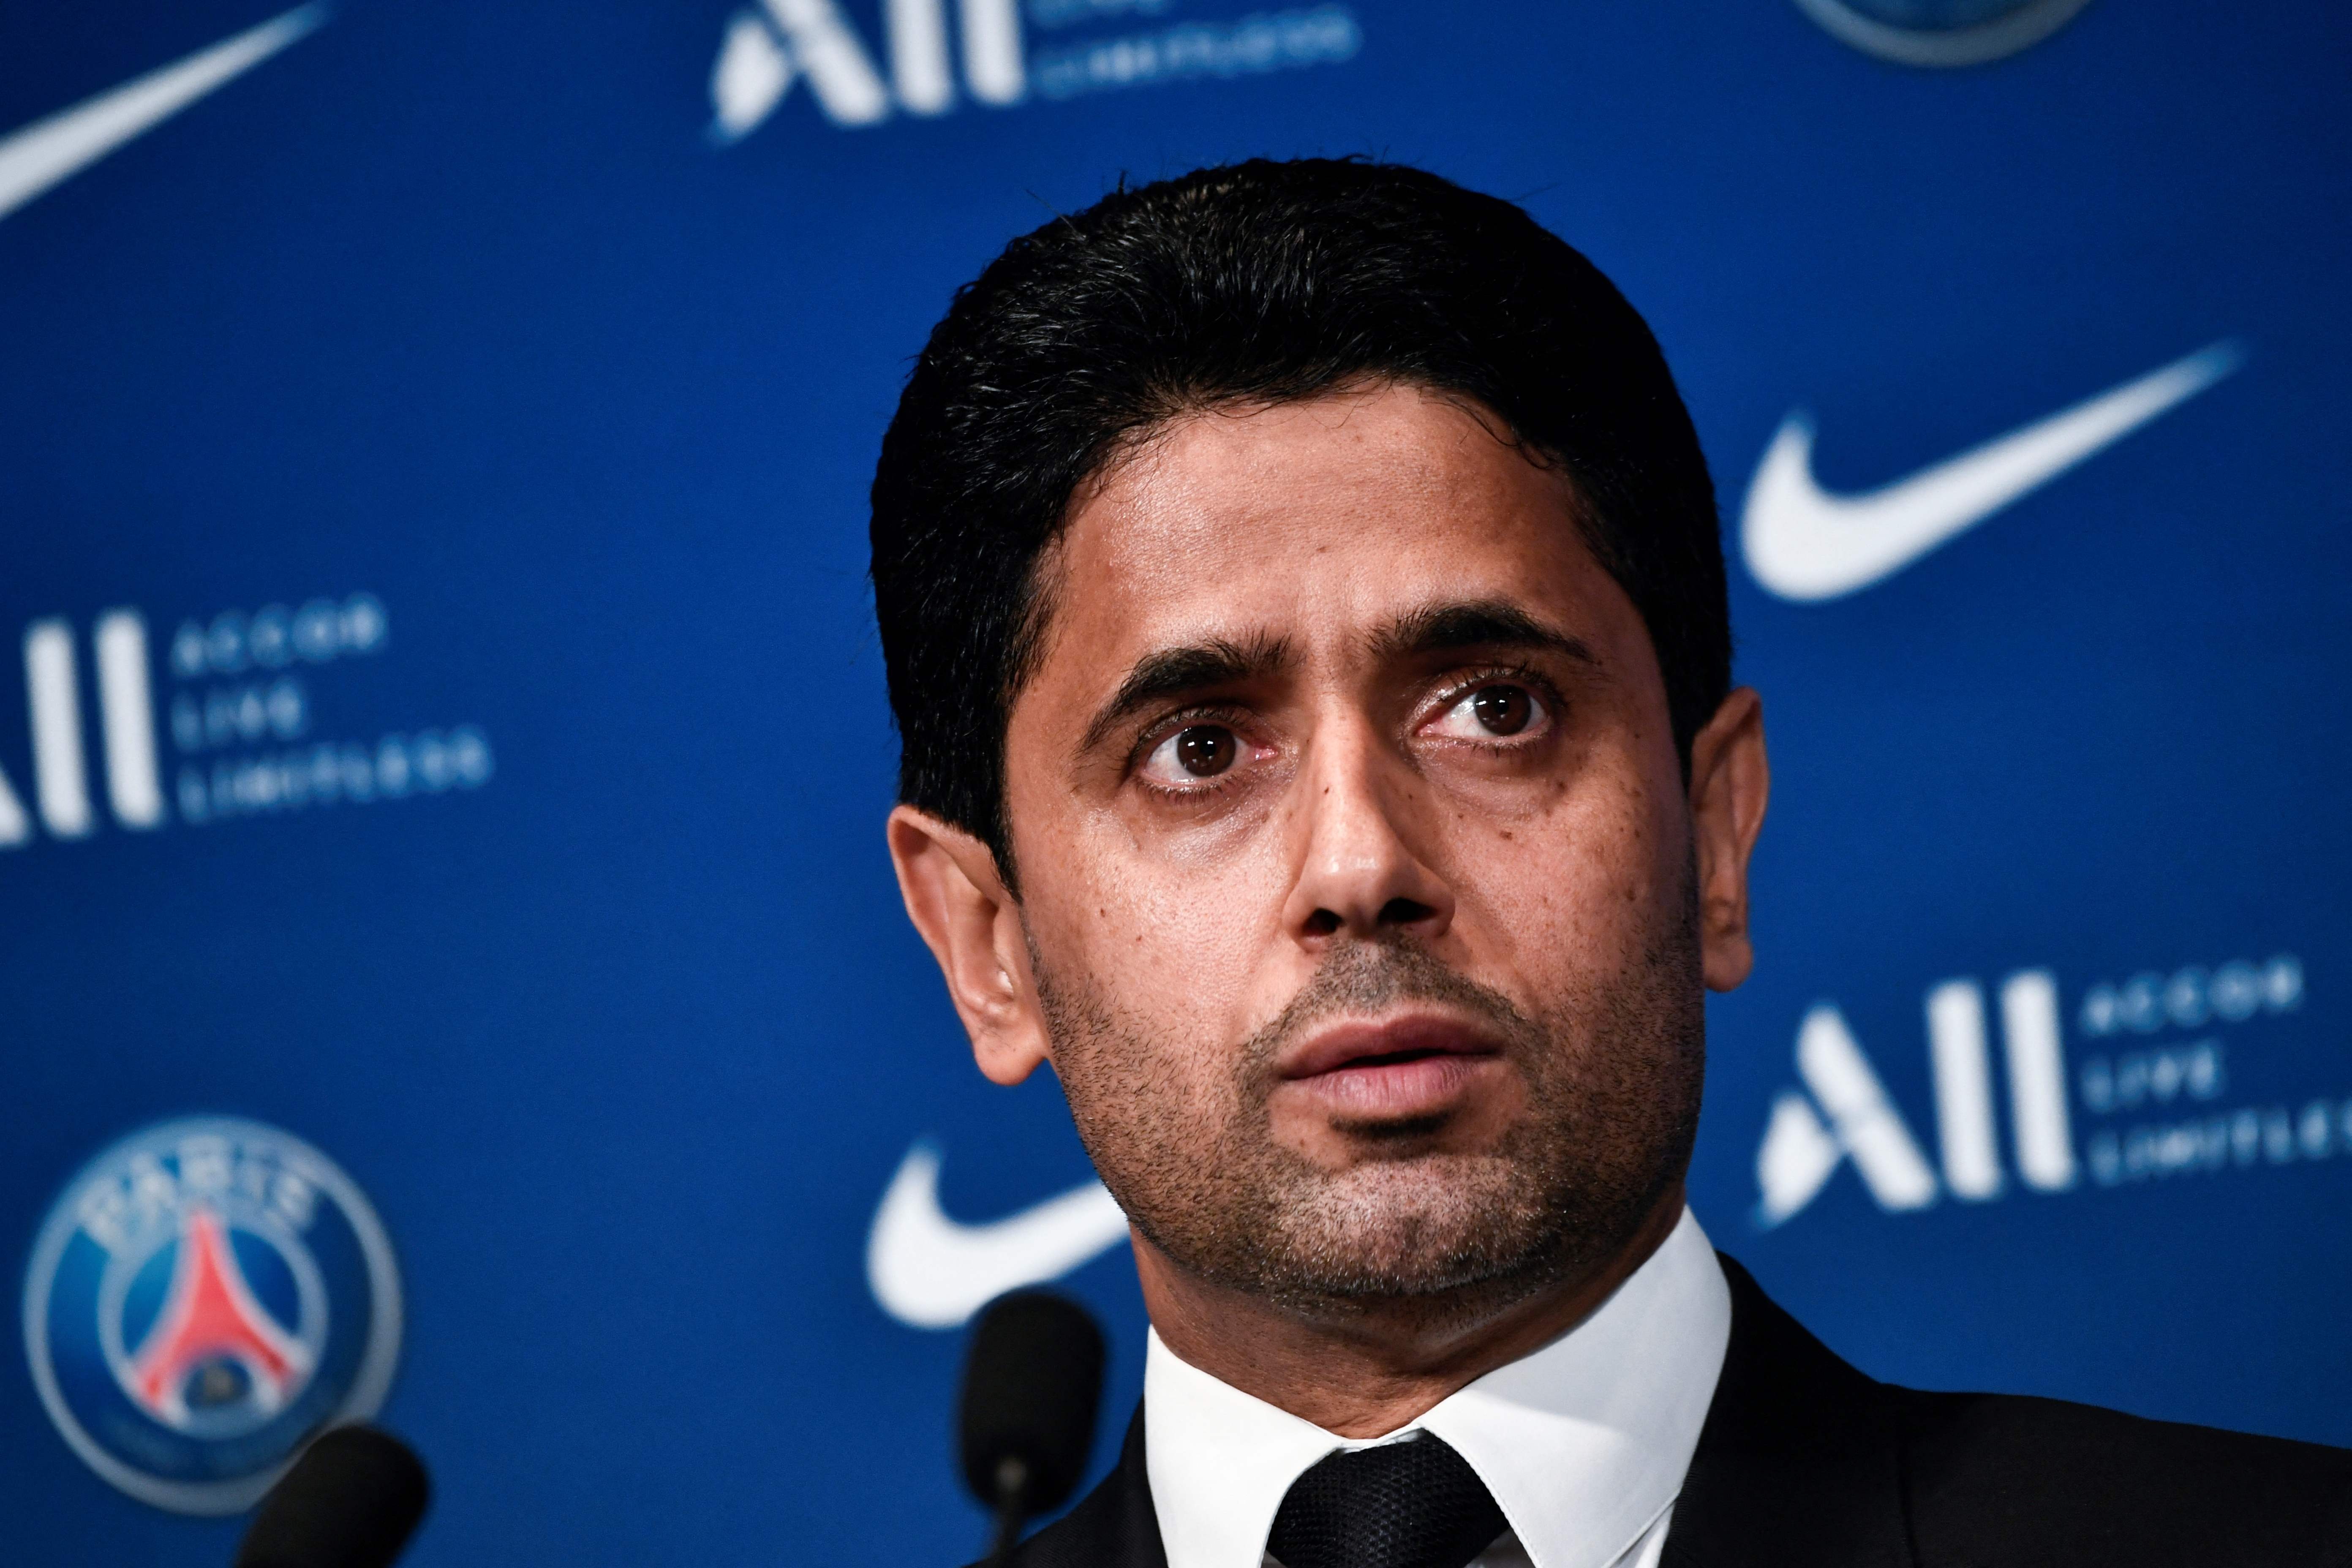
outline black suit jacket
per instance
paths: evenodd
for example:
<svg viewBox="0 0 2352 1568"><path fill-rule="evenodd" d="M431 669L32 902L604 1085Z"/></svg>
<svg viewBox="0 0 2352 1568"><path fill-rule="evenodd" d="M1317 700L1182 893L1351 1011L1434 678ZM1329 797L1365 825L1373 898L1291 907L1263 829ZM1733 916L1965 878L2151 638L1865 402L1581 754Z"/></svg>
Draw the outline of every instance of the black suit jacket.
<svg viewBox="0 0 2352 1568"><path fill-rule="evenodd" d="M1768 1299L1742 1267L1725 1258L1734 1311L1725 1365L1666 1538L1664 1568L2252 1568L2293 1564L2352 1568L2352 1451L2135 1418L2089 1406L2032 1397L1925 1393L1878 1383L1846 1364ZM1010 1568L1167 1568L1144 1465L1143 1423L1139 1408L1115 1470L1066 1516L1017 1548Z"/></svg>

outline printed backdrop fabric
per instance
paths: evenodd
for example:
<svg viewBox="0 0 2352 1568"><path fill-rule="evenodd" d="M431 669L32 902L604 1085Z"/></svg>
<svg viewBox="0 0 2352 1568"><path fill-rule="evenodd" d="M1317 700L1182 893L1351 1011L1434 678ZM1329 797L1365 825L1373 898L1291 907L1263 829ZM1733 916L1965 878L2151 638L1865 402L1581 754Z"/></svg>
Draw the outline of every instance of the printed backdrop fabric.
<svg viewBox="0 0 2352 1568"><path fill-rule="evenodd" d="M966 1561L982 1532L949 1458L958 1323L993 1289L1057 1277L1111 1326L1110 1432L1139 1386L1143 1322L1122 1239L1050 1086L986 1087L896 897L879 836L895 757L864 580L864 486L902 374L950 293L1012 235L1131 180L1250 153L1369 153L1419 163L1521 202L1616 278L1666 345L1721 489L1742 679L1762 688L1778 776L1758 868L1756 979L1717 1002L1693 1202L1712 1234L1837 1349L1885 1377L2085 1398L2151 1415L2352 1443L2341 1300L2352 1281L2352 1050L2347 1050L2347 546L2352 26L2337 6L1805 0L1288 5L1210 0L514 0L270 12L265 0L96 0L0 18L0 507L6 516L0 711L0 975L7 999L0 1226L23 1273L25 1347L0 1369L0 1486L14 1561L226 1563L242 1505L308 1420L378 1405L440 1483L415 1563Z"/></svg>

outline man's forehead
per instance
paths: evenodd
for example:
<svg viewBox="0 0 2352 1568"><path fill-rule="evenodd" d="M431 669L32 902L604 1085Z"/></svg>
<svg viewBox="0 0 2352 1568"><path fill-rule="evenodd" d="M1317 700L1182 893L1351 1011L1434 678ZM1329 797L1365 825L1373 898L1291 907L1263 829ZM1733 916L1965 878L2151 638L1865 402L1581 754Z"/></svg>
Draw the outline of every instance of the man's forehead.
<svg viewBox="0 0 2352 1568"><path fill-rule="evenodd" d="M1607 617L1606 600L1623 597L1587 549L1575 519L1575 495L1562 476L1530 462L1454 406L1420 394L1399 394L1400 407L1265 411L1264 417L1206 416L1168 432L1083 497L1051 563L1054 633L1047 662L1074 654L1101 679L1118 679L1133 661L1160 647L1284 645L1286 652L1392 652L1402 626L1462 604L1508 605L1555 627Z"/></svg>
<svg viewBox="0 0 2352 1568"><path fill-rule="evenodd" d="M1328 544L1361 524L1378 523L1381 539L1391 542L1413 532L1444 533L1448 521L1473 514L1522 513L1547 525L1569 520L1575 505L1573 489L1561 470L1538 462L1463 404L1412 385L1394 385L1246 409L1208 409L1180 415L1122 454L1075 497L1064 545L1100 564L1147 573L1203 555L1226 559Z"/></svg>

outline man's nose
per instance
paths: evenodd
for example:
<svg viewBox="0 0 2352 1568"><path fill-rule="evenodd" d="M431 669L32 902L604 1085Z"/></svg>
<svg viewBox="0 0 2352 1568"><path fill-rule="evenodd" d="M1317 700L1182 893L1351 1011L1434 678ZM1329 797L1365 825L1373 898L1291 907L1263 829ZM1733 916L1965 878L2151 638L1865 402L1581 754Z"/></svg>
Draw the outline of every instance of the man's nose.
<svg viewBox="0 0 2352 1568"><path fill-rule="evenodd" d="M1447 931L1454 910L1453 890L1414 847L1427 840L1427 825L1420 819L1428 804L1426 784L1381 742L1370 725L1349 723L1318 735L1299 780L1298 873L1284 910L1285 926L1301 945L1318 951L1337 940L1373 940L1408 934L1433 941Z"/></svg>

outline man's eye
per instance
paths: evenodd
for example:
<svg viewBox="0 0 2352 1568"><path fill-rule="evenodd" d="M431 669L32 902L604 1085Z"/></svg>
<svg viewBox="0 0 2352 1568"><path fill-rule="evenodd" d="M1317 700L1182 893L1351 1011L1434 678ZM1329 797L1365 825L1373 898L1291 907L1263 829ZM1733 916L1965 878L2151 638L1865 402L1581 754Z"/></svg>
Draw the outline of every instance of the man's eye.
<svg viewBox="0 0 2352 1568"><path fill-rule="evenodd" d="M1460 699L1436 721L1432 732L1451 739L1481 740L1520 735L1540 728L1549 716L1541 700L1525 686L1500 682L1482 686Z"/></svg>
<svg viewBox="0 0 2352 1568"><path fill-rule="evenodd" d="M1146 759L1141 771L1157 784L1181 784L1222 775L1234 765L1241 746L1234 731L1223 725L1199 724L1185 727L1160 742Z"/></svg>

